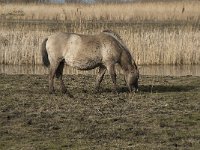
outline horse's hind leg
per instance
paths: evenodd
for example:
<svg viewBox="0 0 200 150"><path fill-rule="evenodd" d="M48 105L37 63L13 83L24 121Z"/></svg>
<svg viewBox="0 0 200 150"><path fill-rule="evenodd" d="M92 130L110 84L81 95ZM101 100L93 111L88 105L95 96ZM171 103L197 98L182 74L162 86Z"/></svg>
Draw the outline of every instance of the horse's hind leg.
<svg viewBox="0 0 200 150"><path fill-rule="evenodd" d="M63 76L63 72L64 64L65 62L63 61L65 60L61 61L56 71L56 77L59 78L60 82L61 89L62 93L67 93L67 91L62 78Z"/></svg>
<svg viewBox="0 0 200 150"><path fill-rule="evenodd" d="M100 66L99 69L96 79L96 86L95 90L98 92L99 91L100 83L102 82L104 75L106 71L106 67L104 66Z"/></svg>
<svg viewBox="0 0 200 150"><path fill-rule="evenodd" d="M55 93L54 84L54 80L55 74L57 78L60 74L60 70L62 69L58 69L61 61L50 60L52 61L50 61L49 76L49 92L50 94Z"/></svg>
<svg viewBox="0 0 200 150"><path fill-rule="evenodd" d="M55 93L54 84L54 79L57 67L57 65L51 65L49 71L49 92L50 94Z"/></svg>

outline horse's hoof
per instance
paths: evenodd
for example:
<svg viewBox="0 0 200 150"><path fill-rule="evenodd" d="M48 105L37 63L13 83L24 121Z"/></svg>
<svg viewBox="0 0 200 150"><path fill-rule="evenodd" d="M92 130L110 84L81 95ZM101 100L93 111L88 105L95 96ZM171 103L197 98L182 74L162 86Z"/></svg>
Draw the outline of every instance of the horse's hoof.
<svg viewBox="0 0 200 150"><path fill-rule="evenodd" d="M99 87L95 87L92 93L95 94L99 94L103 92L101 88Z"/></svg>
<svg viewBox="0 0 200 150"><path fill-rule="evenodd" d="M136 89L135 88L134 93L138 93L139 91L140 90Z"/></svg>
<svg viewBox="0 0 200 150"><path fill-rule="evenodd" d="M82 91L83 93L87 93L87 90L83 89Z"/></svg>
<svg viewBox="0 0 200 150"><path fill-rule="evenodd" d="M65 89L63 89L62 92L63 94L67 94L69 92Z"/></svg>
<svg viewBox="0 0 200 150"><path fill-rule="evenodd" d="M75 97L66 90L62 92L64 93L62 94L64 94L71 98L73 98Z"/></svg>
<svg viewBox="0 0 200 150"><path fill-rule="evenodd" d="M69 95L70 98L74 98L74 96L72 94L68 93L66 93L68 97Z"/></svg>
<svg viewBox="0 0 200 150"><path fill-rule="evenodd" d="M100 93L99 89L95 89L93 93L96 94Z"/></svg>
<svg viewBox="0 0 200 150"><path fill-rule="evenodd" d="M49 91L49 94L55 94L55 91Z"/></svg>
<svg viewBox="0 0 200 150"><path fill-rule="evenodd" d="M119 91L117 90L113 90L112 93L115 94L119 94Z"/></svg>

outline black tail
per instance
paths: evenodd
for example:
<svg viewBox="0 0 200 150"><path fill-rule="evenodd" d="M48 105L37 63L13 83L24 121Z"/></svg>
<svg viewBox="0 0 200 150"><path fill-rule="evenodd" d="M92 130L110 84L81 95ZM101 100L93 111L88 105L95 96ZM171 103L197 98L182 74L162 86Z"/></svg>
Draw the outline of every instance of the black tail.
<svg viewBox="0 0 200 150"><path fill-rule="evenodd" d="M45 38L42 43L41 47L41 51L43 64L47 67L49 67L50 63L48 58L48 54L46 48L46 43L48 39L49 38Z"/></svg>

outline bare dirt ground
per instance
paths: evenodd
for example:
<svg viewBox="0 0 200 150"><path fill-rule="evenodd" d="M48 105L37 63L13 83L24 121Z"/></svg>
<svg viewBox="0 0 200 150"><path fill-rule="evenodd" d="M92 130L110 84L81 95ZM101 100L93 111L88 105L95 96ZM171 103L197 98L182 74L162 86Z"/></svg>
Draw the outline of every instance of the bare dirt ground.
<svg viewBox="0 0 200 150"><path fill-rule="evenodd" d="M95 93L93 89L95 81L95 76L77 75L65 75L64 79L68 89L74 97L74 99L60 93L58 84L56 94L52 95L48 94L48 79L46 75L12 75L0 74L0 149L25 149L29 150L34 149L126 149L193 149L200 149L200 77L187 76L183 77L155 76L142 76L140 79L140 92L129 94L124 84L123 77L118 75L119 94L116 94L111 91L112 84L110 78L106 76L101 86L100 93Z"/></svg>

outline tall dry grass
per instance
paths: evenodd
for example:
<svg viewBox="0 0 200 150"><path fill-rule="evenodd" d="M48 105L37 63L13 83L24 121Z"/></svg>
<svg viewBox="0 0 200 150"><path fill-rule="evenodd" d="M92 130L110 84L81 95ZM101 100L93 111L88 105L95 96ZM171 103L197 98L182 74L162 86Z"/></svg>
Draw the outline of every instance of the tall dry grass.
<svg viewBox="0 0 200 150"><path fill-rule="evenodd" d="M106 29L113 29L121 35L131 52L137 64L200 64L200 33L199 29L200 11L200 1L191 0L193 1L175 2L158 2L122 4L94 4L90 5L76 4L54 5L43 5L31 4L27 5L23 4L16 4L0 5L0 19L2 19L0 23L0 64L41 64L40 47L43 38L57 31L76 32L86 34L94 34ZM162 24L142 24L136 25L132 22L138 22L151 22L163 22L168 23L173 22L174 25L167 26ZM46 20L59 20L64 20L63 23L53 24L50 23ZM7 25L5 20L8 20L17 19L16 23ZM45 20L45 24L34 24L35 20ZM29 20L29 26L19 22ZM179 21L183 21L181 26L176 24ZM189 21L193 22L188 25Z"/></svg>
<svg viewBox="0 0 200 150"><path fill-rule="evenodd" d="M31 31L6 31L2 31L1 29L0 39L4 39L2 40L0 40L0 46L1 44L0 51L0 63L3 64L13 64L17 65L26 64L33 64L33 65L37 64L41 64L41 58L39 48L40 50L40 45L41 41L44 36L47 36L47 33L43 32ZM5 41L9 41L7 43L3 42Z"/></svg>
<svg viewBox="0 0 200 150"><path fill-rule="evenodd" d="M145 31L138 32L133 34L130 32L126 35L125 39L131 50L134 54L135 59L138 64L173 64L177 65L190 64L200 64L200 34L199 30L192 30L185 28L187 29L179 29L175 31L168 29L161 30Z"/></svg>
<svg viewBox="0 0 200 150"><path fill-rule="evenodd" d="M200 32L197 28L193 28L190 26L175 26L170 27L166 26L165 27L145 26L136 26L129 24L127 25L111 27L109 28L113 30L119 33L119 34L127 45L130 50L132 55L136 61L136 63L140 65L149 64L174 64L178 65L187 64L200 64ZM23 28L12 30L6 30L3 28L0 29L0 64L14 64L18 65L25 64L42 64L41 59L40 51L39 51L42 40L46 37L56 31L48 31L48 29L43 31L39 30L23 30ZM59 27L60 31L70 32L74 32L86 34L95 34L108 27L106 24L100 26L96 26L91 27L86 24L80 24L82 25L72 26L69 28L65 28Z"/></svg>
<svg viewBox="0 0 200 150"><path fill-rule="evenodd" d="M200 1L194 0L189 1L183 1L185 2L178 1L172 2L174 1L166 2L145 2L141 3L107 4L93 4L89 5L79 4L46 5L42 4L14 4L0 5L0 19L11 19L34 20L53 20L76 21L92 20L109 21L124 21L128 22L133 21L191 21L195 22L200 20Z"/></svg>

